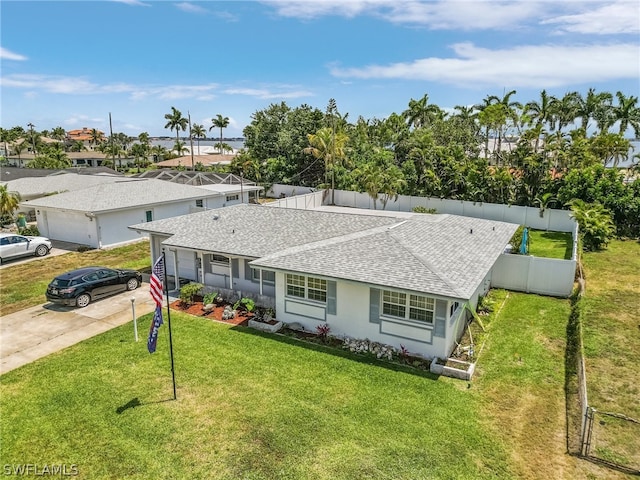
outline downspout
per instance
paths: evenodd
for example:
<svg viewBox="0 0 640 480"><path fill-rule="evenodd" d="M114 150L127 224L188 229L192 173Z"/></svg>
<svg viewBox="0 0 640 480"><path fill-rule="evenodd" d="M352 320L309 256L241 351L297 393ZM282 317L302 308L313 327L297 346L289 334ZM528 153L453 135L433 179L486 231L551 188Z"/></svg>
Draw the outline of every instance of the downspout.
<svg viewBox="0 0 640 480"><path fill-rule="evenodd" d="M98 249L102 249L102 245L101 230L99 223L99 218L92 213L92 217L95 221L96 234L97 238L98 245Z"/></svg>

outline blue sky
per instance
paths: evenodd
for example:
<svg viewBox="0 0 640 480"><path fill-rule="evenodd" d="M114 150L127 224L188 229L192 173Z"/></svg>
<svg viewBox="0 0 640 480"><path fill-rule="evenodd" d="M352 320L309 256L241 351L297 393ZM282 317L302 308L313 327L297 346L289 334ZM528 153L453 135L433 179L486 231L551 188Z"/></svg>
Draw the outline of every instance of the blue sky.
<svg viewBox="0 0 640 480"><path fill-rule="evenodd" d="M67 130L86 127L109 131L108 116L112 115L114 132L172 136L163 117L174 106L208 129L217 113L230 118L230 126L223 132L226 137L241 136L253 113L284 100L291 108L306 104L324 111L330 98L337 100L338 110L353 122L359 117L380 119L405 110L410 100L429 94L429 101L445 108L479 103L487 96L517 90L513 99L523 102L539 99L541 89L558 96L574 89L584 94L590 88L640 97L640 1L626 1L400 1L227 1L23 1L4 0L0 3L1 127L6 128L33 123L38 131L61 126Z"/></svg>

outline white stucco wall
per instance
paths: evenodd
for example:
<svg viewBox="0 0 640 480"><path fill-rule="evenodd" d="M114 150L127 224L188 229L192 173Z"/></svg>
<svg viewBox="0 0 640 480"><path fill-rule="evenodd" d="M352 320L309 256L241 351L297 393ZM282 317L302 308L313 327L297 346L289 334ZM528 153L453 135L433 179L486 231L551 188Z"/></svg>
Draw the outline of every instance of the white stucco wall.
<svg viewBox="0 0 640 480"><path fill-rule="evenodd" d="M360 339L368 339L400 348L401 344L411 352L428 358L449 356L454 330L449 327L448 317L446 324L446 338L433 336L434 326L407 321L388 319L381 319L380 323L372 323L369 318L370 286L354 282L338 281L336 285L337 304L335 316L327 313L325 304L306 301L286 296L285 273L276 272L276 318L286 323L300 323L306 330L315 331L318 325L328 323L331 329L330 334L341 337L347 336Z"/></svg>
<svg viewBox="0 0 640 480"><path fill-rule="evenodd" d="M81 212L57 210L38 208L36 211L36 218L38 229L41 235L52 239L76 243L98 248L99 241L97 227L98 225L95 219L87 217Z"/></svg>

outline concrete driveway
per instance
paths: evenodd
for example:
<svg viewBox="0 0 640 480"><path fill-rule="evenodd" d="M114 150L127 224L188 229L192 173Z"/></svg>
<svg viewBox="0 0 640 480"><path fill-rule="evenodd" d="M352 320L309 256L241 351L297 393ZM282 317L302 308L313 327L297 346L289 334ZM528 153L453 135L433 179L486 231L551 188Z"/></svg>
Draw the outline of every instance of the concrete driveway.
<svg viewBox="0 0 640 480"><path fill-rule="evenodd" d="M30 256L20 257L4 260L0 266L0 270L14 265L18 265L38 260L43 260L49 257L54 256L62 255L70 252L77 251L77 249L80 245L75 243L52 240L52 248L47 256L42 257Z"/></svg>
<svg viewBox="0 0 640 480"><path fill-rule="evenodd" d="M156 309L149 293L149 284L143 283L138 289L100 300L84 308L74 308L47 303L4 316L0 318L0 375L67 347L128 322L132 323L131 338L134 338L132 303L130 299L134 298L135 313L137 318ZM146 342L147 334L146 329L138 325L139 341Z"/></svg>

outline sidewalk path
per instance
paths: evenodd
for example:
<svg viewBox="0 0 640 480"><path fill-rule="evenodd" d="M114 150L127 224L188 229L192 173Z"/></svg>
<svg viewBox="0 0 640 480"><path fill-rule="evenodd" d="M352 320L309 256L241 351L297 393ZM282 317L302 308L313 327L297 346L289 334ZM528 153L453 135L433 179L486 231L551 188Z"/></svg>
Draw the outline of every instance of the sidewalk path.
<svg viewBox="0 0 640 480"><path fill-rule="evenodd" d="M84 308L73 308L47 303L4 316L0 318L0 375L118 326L133 321L132 303L130 299L135 298L134 302L136 318L153 311L155 305L149 294L149 284L143 283L138 289L100 300ZM138 326L140 341L146 341L146 332Z"/></svg>

